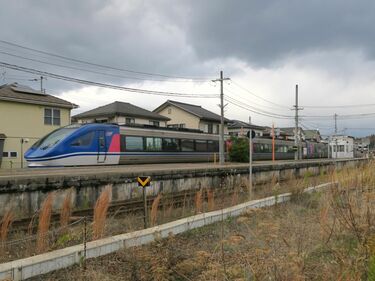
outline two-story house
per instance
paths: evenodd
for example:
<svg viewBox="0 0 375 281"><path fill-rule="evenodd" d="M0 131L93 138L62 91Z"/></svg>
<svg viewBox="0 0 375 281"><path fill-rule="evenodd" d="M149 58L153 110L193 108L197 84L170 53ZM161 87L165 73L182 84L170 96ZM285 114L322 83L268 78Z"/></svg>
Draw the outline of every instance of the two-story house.
<svg viewBox="0 0 375 281"><path fill-rule="evenodd" d="M171 120L167 117L163 116L156 113L139 107L129 103L116 101L115 102L102 106L93 109L76 115L72 117L72 122L81 123L115 123L121 125L131 125L135 124L142 125L151 125L161 127L166 127L167 121Z"/></svg>
<svg viewBox="0 0 375 281"><path fill-rule="evenodd" d="M210 134L219 134L219 130L221 121L221 117L217 114L210 111L198 105L191 104L168 100L153 111L170 119L167 123L167 127L177 127L182 128L197 129ZM225 118L224 123L224 134L228 134L228 129L227 124L229 120Z"/></svg>
<svg viewBox="0 0 375 281"><path fill-rule="evenodd" d="M51 95L35 90L27 86L16 83L0 86L0 168L18 168L24 166L23 154L29 147L39 139L57 128L70 124L70 111L77 106L69 102Z"/></svg>

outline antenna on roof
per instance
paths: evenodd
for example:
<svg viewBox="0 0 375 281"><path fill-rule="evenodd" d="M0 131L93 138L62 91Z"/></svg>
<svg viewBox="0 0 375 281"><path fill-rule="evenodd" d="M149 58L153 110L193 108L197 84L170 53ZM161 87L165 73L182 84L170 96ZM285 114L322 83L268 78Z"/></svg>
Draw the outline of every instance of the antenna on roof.
<svg viewBox="0 0 375 281"><path fill-rule="evenodd" d="M43 94L45 94L45 89L43 87L43 80L47 80L47 78L42 76L40 76L40 78L29 79L29 81L40 81L40 92Z"/></svg>

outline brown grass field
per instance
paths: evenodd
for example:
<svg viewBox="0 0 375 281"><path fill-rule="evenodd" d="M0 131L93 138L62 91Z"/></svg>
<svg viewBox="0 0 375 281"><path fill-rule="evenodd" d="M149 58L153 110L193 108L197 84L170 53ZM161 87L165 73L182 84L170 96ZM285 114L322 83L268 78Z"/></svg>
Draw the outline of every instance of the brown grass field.
<svg viewBox="0 0 375 281"><path fill-rule="evenodd" d="M177 280L196 280L200 281L221 280L375 280L375 165L371 163L355 169L345 169L339 172L333 172L329 177L332 182L339 181L334 187L310 194L302 193L303 184L293 186L292 191L292 201L269 208L250 210L239 217L228 220L155 242L149 245L123 250L111 255L87 261L85 269L79 265L40 277L34 280Z"/></svg>

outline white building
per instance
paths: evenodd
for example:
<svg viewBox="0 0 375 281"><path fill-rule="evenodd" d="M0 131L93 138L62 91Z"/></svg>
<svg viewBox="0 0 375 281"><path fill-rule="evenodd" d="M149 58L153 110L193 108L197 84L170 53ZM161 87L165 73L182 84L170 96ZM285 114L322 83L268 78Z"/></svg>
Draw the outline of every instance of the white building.
<svg viewBox="0 0 375 281"><path fill-rule="evenodd" d="M337 159L344 158L354 158L354 138L350 136L332 136L329 142L330 153L332 158L339 158Z"/></svg>

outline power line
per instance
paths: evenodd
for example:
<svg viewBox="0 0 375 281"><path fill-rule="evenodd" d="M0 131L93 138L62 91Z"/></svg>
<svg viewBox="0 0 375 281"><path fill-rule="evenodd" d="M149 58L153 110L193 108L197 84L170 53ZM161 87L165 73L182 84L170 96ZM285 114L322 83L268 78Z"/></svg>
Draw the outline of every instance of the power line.
<svg viewBox="0 0 375 281"><path fill-rule="evenodd" d="M140 80L145 81L149 81L166 82L164 81L173 82L184 82L184 83L188 82L187 80L181 81L183 80L162 80L158 79L142 78L138 77L126 76L108 73L91 70L78 67L59 64L45 61L37 59L29 58L23 56L17 55L2 51L0 51L0 54L4 54L5 55L22 59L48 65L55 66L63 68L75 70L88 72L90 73L108 76L127 79Z"/></svg>
<svg viewBox="0 0 375 281"><path fill-rule="evenodd" d="M227 88L226 87L226 92L229 92L236 96L236 98L239 98L245 101L249 104L257 106L266 108L272 110L280 110L280 108L277 108L274 106L260 104L253 101L245 98L239 95L238 94L238 93L231 90ZM289 113L289 108L288 108L283 109L285 110L287 109Z"/></svg>
<svg viewBox="0 0 375 281"><path fill-rule="evenodd" d="M289 109L289 107L287 106L278 104L268 100L256 94L242 86L238 83L232 80L231 80L233 83L235 85L244 91L245 91L254 96L257 97L257 98L274 105L282 108L285 108Z"/></svg>
<svg viewBox="0 0 375 281"><path fill-rule="evenodd" d="M236 99L229 95L226 95L226 98L230 99L230 100L238 104L241 104L249 109L250 112L252 110L258 112L258 114L262 113L266 115L275 117L276 118L293 118L293 116L289 115L287 115L279 114L263 110L252 106L246 103L244 103Z"/></svg>
<svg viewBox="0 0 375 281"><path fill-rule="evenodd" d="M237 101L234 99L230 97L226 96L224 99L228 102L236 106L246 110L250 112L252 112L256 114L268 117L282 119L290 119L294 118L292 116L286 117L278 116L262 112L259 111L249 107L248 105L245 105L241 102Z"/></svg>
<svg viewBox="0 0 375 281"><path fill-rule="evenodd" d="M45 76L56 79L66 81L93 86L118 90L132 92L155 95L164 96L174 96L192 98L216 98L219 96L216 94L209 94L205 95L201 94L194 94L184 93L170 92L149 90L143 89L126 87L105 83L96 82L82 79L75 78L44 71L37 70L32 68L29 68L12 64L5 63L0 61L0 66L1 66L18 71L35 74L41 76Z"/></svg>
<svg viewBox="0 0 375 281"><path fill-rule="evenodd" d="M161 77L177 79L194 80L207 80L211 78L203 78L191 77L177 76L169 75L154 73L138 71L123 68L119 68L101 64L86 61L68 57L36 49L24 46L3 40L0 40L1 43L12 46L27 50L46 55L66 60L97 67L114 70L118 71L131 73L150 76L157 76Z"/></svg>
<svg viewBox="0 0 375 281"><path fill-rule="evenodd" d="M313 106L315 105L309 106L304 106L302 107L309 108L323 109L325 108L329 109L342 108L350 108L367 107L371 107L375 106L375 104L357 104L353 105L344 105L326 106Z"/></svg>

